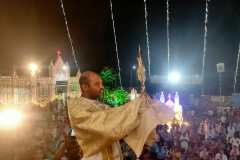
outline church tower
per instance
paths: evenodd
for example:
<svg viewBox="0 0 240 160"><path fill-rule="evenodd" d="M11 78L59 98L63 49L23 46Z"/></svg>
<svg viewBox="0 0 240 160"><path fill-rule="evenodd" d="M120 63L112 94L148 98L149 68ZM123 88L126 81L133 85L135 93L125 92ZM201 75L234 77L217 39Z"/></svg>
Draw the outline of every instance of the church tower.
<svg viewBox="0 0 240 160"><path fill-rule="evenodd" d="M55 75L54 77L54 66L52 61L52 59L48 68L49 74L50 79L51 77L52 83L56 84L54 82L55 77L54 79Z"/></svg>

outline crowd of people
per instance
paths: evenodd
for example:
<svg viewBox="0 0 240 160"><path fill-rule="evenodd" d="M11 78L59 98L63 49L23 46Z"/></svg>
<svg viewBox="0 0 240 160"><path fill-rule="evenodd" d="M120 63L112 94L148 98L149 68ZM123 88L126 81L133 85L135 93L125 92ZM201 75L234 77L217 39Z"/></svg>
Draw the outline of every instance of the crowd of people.
<svg viewBox="0 0 240 160"><path fill-rule="evenodd" d="M211 114L207 114L202 109L202 112L195 112L195 109L198 110L199 108L191 108L191 111L185 109L184 121L186 121L182 124L173 124L169 127L168 125L159 125L156 129L158 139L150 148L148 153L150 158L149 159L165 160L170 159L175 160L179 159L180 160L236 160L240 159L240 154L239 149L240 141L239 136L240 126L239 115L223 110L221 114L217 114L217 109L213 112L211 109Z"/></svg>
<svg viewBox="0 0 240 160"><path fill-rule="evenodd" d="M178 160L228 160L240 159L239 147L240 143L239 135L240 129L240 123L239 116L223 111L220 118L216 111L214 114L209 115L202 112L197 112L197 108L192 107L191 111L185 110L184 113L184 123L180 125L177 123L170 126L166 125L160 125L156 127L157 141L151 146L144 146L140 159L159 160ZM6 141L2 140L0 145L7 146L2 151L2 155L5 160L18 160L27 159L40 160L44 159L49 160L70 160L81 159L82 155L81 148L78 144L75 138L71 133L72 131L67 113L67 108L59 101L54 101L43 107L36 105L25 107L24 110L26 117L24 121L14 134L11 132L11 138ZM124 141L120 141L124 159L138 159L131 149ZM0 136L4 139L4 134ZM12 148L9 150L8 146Z"/></svg>
<svg viewBox="0 0 240 160"><path fill-rule="evenodd" d="M62 101L57 101L57 100L47 104L47 106L43 107L36 105L29 105L22 107L22 113L24 114L24 118L22 122L17 128L12 129L2 128L0 134L0 145L6 147L1 147L0 152L0 159L7 160L44 160L50 160L54 159L54 155L62 148L66 147L66 153L64 152L61 159L76 159L80 159L81 155L79 147L74 138L69 135L71 128L69 119L67 115L67 108L63 105ZM74 148L77 148L77 152L75 152Z"/></svg>

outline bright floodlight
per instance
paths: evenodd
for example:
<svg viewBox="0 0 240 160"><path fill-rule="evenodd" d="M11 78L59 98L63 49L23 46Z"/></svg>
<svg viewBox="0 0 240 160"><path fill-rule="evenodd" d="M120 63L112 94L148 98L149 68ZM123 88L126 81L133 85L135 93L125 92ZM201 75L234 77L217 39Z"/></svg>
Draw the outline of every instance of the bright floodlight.
<svg viewBox="0 0 240 160"><path fill-rule="evenodd" d="M63 69L66 70L68 68L65 66L63 66Z"/></svg>
<svg viewBox="0 0 240 160"><path fill-rule="evenodd" d="M36 71L37 69L37 65L35 64L30 64L30 70L32 71Z"/></svg>
<svg viewBox="0 0 240 160"><path fill-rule="evenodd" d="M137 68L135 67L137 66L133 66L133 69Z"/></svg>
<svg viewBox="0 0 240 160"><path fill-rule="evenodd" d="M179 81L180 77L180 75L176 72L174 72L169 75L169 79L171 82L175 82Z"/></svg>
<svg viewBox="0 0 240 160"><path fill-rule="evenodd" d="M30 64L30 66L31 74L34 75L36 70L37 70L37 65L35 64Z"/></svg>
<svg viewBox="0 0 240 160"><path fill-rule="evenodd" d="M2 110L0 113L0 126L11 127L18 125L22 119L22 114L20 113L21 112L15 109L4 109L6 110Z"/></svg>

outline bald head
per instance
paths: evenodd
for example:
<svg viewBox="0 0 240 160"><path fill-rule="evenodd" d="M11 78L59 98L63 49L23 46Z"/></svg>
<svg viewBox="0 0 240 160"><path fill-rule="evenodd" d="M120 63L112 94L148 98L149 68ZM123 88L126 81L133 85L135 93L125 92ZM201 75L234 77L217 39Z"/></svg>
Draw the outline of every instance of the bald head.
<svg viewBox="0 0 240 160"><path fill-rule="evenodd" d="M97 74L91 71L85 71L87 72L83 72L80 77L79 82L81 88L83 84L89 85L90 79L90 75L93 74Z"/></svg>
<svg viewBox="0 0 240 160"><path fill-rule="evenodd" d="M82 93L82 96L89 99L93 99L94 100L99 98L102 93L102 92L104 88L102 84L102 82L101 78L97 73L90 71L85 71L87 72L83 72L80 77L79 82Z"/></svg>

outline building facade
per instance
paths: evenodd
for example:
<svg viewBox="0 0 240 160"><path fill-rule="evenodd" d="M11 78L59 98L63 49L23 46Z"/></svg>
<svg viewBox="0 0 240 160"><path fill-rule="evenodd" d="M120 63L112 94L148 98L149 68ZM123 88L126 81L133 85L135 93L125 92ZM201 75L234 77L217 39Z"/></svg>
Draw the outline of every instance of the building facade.
<svg viewBox="0 0 240 160"><path fill-rule="evenodd" d="M59 54L59 56L54 64L51 60L49 67L48 66L49 76L47 77L42 77L35 74L26 76L18 76L14 68L10 77L8 74L8 76L0 74L0 104L13 104L17 105L22 106L28 103L32 103L42 105L40 106L45 106L47 103L56 99L61 100L65 103L68 97L79 97L81 93L78 81L81 74L79 70L75 76L70 78L70 68L67 62L65 64Z"/></svg>

